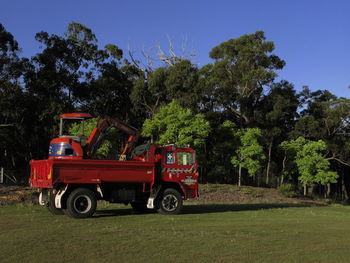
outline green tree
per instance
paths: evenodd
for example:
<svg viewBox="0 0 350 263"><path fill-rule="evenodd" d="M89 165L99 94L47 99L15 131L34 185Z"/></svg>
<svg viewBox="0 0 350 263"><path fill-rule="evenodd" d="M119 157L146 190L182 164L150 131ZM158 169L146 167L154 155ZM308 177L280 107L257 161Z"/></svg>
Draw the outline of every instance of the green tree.
<svg viewBox="0 0 350 263"><path fill-rule="evenodd" d="M189 108L192 110L197 111L200 91L196 89L199 88L197 84L198 80L198 69L188 60L180 60L170 66L160 67L153 71L142 73L139 78L135 81L135 85L131 94L131 99L137 110L147 112L147 117L152 119L154 114L158 111L159 107L169 103L175 99L182 107Z"/></svg>
<svg viewBox="0 0 350 263"><path fill-rule="evenodd" d="M153 119L146 119L143 126L142 135L150 137L153 136L156 138L156 142L161 144L168 143L173 143L179 146L183 146L190 145L199 146L203 144L210 130L209 122L205 120L204 116L201 114L194 114L188 109L182 108L177 101L174 100L167 105L160 108L158 113L155 114Z"/></svg>
<svg viewBox="0 0 350 263"><path fill-rule="evenodd" d="M281 82L274 84L266 95L264 95L255 113L255 119L259 127L263 130L264 138L264 144L267 146L268 156L266 171L266 185L269 185L270 181L272 167L276 166L279 160L278 145L283 141L287 139L288 134L294 127L298 114L297 110L300 103L298 96L293 85L286 81L281 81Z"/></svg>
<svg viewBox="0 0 350 263"><path fill-rule="evenodd" d="M298 139L287 142L283 142L281 145L284 149L288 150L292 150L295 154L294 161L297 167L298 171L300 175L298 179L304 186L304 195L306 195L306 190L307 185L311 185L315 184L326 185L330 183L336 183L338 176L338 174L330 169L330 163L328 159L324 156L327 147L325 142L321 140L315 141L310 141L300 136Z"/></svg>
<svg viewBox="0 0 350 263"><path fill-rule="evenodd" d="M134 106L136 111L141 112L145 112L146 118L152 118L162 104L167 102L166 98L167 94L165 83L167 75L167 70L165 67L161 67L151 72L139 72L139 77L135 81L134 86L130 95L130 98Z"/></svg>
<svg viewBox="0 0 350 263"><path fill-rule="evenodd" d="M293 179L298 180L299 175L298 168L296 162L296 158L297 154L303 147L307 142L307 140L303 137L298 137L297 139L293 140L283 141L279 146L284 152L284 157L282 163L282 170L281 175L282 173L281 186L283 183L285 178L289 179L287 180Z"/></svg>
<svg viewBox="0 0 350 263"><path fill-rule="evenodd" d="M262 161L266 158L264 154L263 148L259 141L262 136L262 131L257 128L249 128L245 129L238 129L234 135L238 138L239 142L239 146L235 149L235 156L232 157L231 161L233 165L239 169L238 186L241 186L242 176L242 168L247 169L249 176L254 176L262 167Z"/></svg>
<svg viewBox="0 0 350 263"><path fill-rule="evenodd" d="M253 119L255 110L263 92L265 87L269 87L273 82L277 75L276 70L282 69L285 64L279 57L273 54L274 46L273 42L267 41L266 42L264 32L258 31L253 34L248 35L244 35L238 38L229 40L212 49L209 56L216 61L213 66L207 67L207 71L211 72L210 77L212 80L209 84L212 89L212 93L216 98L217 102L224 108L230 110L240 121L242 125L246 125L251 123Z"/></svg>
<svg viewBox="0 0 350 263"><path fill-rule="evenodd" d="M238 143L237 138L233 135L237 128L235 124L231 121L225 120L222 124L220 119L216 122L212 121L212 128L204 149L205 152L198 153L202 155L205 154L207 155L203 157L206 161L201 163L206 164L204 172L208 181L216 183L234 183L236 174L235 169L231 162L232 156L232 149L235 149ZM219 118L221 114L217 114Z"/></svg>
<svg viewBox="0 0 350 263"><path fill-rule="evenodd" d="M21 79L23 75L24 60L19 58L19 46L13 35L6 30L4 26L0 23L0 167L11 168L25 166L30 159L30 151L29 147L27 148L30 138L25 137L30 137L30 133L26 133L26 121L25 116L28 114L30 106L30 101L25 91L21 85Z"/></svg>
<svg viewBox="0 0 350 263"><path fill-rule="evenodd" d="M64 36L40 32L36 34L36 39L42 46L42 51L34 56L26 64L24 81L26 90L31 100L31 119L27 126L32 132L31 139L35 144L36 158L45 158L47 154L47 146L51 138L56 137L58 132L57 125L58 117L61 113L77 111L86 111L98 116L111 115L125 119L131 115L132 108L129 98L132 83L121 68L125 65L120 61L123 52L115 45L109 44L103 49L99 49L96 38L92 30L81 24L74 22L68 25L67 31Z"/></svg>
<svg viewBox="0 0 350 263"><path fill-rule="evenodd" d="M325 142L327 146L327 159L332 163L332 167L340 175L336 189L336 195L347 198L349 190L348 186L350 178L347 176L350 165L350 139L348 135L350 134L350 99L344 98L339 98L326 90L322 91L310 92L309 88L304 88L302 95L302 99L305 104L301 112L301 116L296 123L295 128L290 134L295 138L301 136L314 141L321 140ZM330 188L328 187L327 191L330 195Z"/></svg>
<svg viewBox="0 0 350 263"><path fill-rule="evenodd" d="M321 140L317 141L311 141L305 144L301 150L297 152L296 162L299 171L301 175L298 179L305 185L316 183L323 185L330 183L335 183L338 176L336 172L330 170L330 164L328 160L322 155L322 151L326 151L326 144Z"/></svg>
<svg viewBox="0 0 350 263"><path fill-rule="evenodd" d="M176 99L182 107L189 108L192 110L197 110L199 97L201 93L198 89L198 69L188 60L181 60L181 61L168 68L168 74L164 84L166 88L167 94L167 99L170 101Z"/></svg>
<svg viewBox="0 0 350 263"><path fill-rule="evenodd" d="M295 126L295 130L291 133L295 136L302 136L314 140L318 140L320 139L326 142L331 158L336 161L345 165L350 165L349 151L350 147L350 141L347 135L350 133L350 99L344 98L339 98L327 91L315 91L317 92L310 93L307 98L307 104Z"/></svg>

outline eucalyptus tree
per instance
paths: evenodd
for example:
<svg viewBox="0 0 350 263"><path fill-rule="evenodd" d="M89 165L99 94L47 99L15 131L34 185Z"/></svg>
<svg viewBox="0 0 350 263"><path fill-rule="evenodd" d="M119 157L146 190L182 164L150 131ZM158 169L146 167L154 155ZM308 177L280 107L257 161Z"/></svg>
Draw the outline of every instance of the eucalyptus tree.
<svg viewBox="0 0 350 263"><path fill-rule="evenodd" d="M50 139L57 135L57 121L59 114L77 110L86 110L95 115L115 114L132 108L131 106L115 102L127 101L131 88L128 80L121 68L122 51L117 46L110 44L103 49L99 48L97 39L92 30L81 24L74 22L68 25L67 32L62 36L41 32L37 33L35 37L42 47L42 51L32 57L27 64L24 80L26 89L32 100L32 114L36 116L28 126L33 130L33 138L38 148L38 157L46 157L46 147ZM124 117L126 114L117 117Z"/></svg>
<svg viewBox="0 0 350 263"><path fill-rule="evenodd" d="M215 61L209 70L211 71L210 78L212 78L211 85L213 95L221 107L232 111L240 121L240 127L250 125L254 118L254 112L264 92L264 88L268 88L274 81L277 75L276 71L282 69L286 63L273 53L274 49L274 43L266 40L264 32L258 31L253 34L245 35L235 39L231 39L213 48L209 55Z"/></svg>
<svg viewBox="0 0 350 263"><path fill-rule="evenodd" d="M282 81L272 85L268 93L264 95L254 115L255 120L257 124L262 130L263 132L268 153L268 157L266 171L266 185L269 185L270 182L272 162L277 166L282 161L279 155L278 146L282 141L286 140L289 132L294 129L295 123L298 117L298 108L300 104L299 97L293 85L286 81Z"/></svg>
<svg viewBox="0 0 350 263"><path fill-rule="evenodd" d="M11 168L18 166L23 166L29 158L26 147L28 141L23 139L29 134L25 134L25 124L24 115L28 112L29 102L22 83L23 71L25 60L19 57L20 53L19 45L12 34L6 30L4 26L0 23L0 142L0 167Z"/></svg>
<svg viewBox="0 0 350 263"><path fill-rule="evenodd" d="M186 108L190 108L195 111L198 111L198 104L200 93L198 89L198 69L188 60L178 60L176 63L158 68L150 72L145 73L138 78L135 82L135 84L131 94L131 99L134 105L138 110L147 112L147 117L150 118L156 113L159 108L175 99L182 106Z"/></svg>
<svg viewBox="0 0 350 263"><path fill-rule="evenodd" d="M296 124L295 129L292 133L295 136L303 136L308 139L317 140L321 139L327 143L328 158L343 165L350 166L350 99L344 98L339 98L329 92L326 90L324 91L318 91L310 93L306 100L306 106Z"/></svg>
<svg viewBox="0 0 350 263"><path fill-rule="evenodd" d="M350 190L348 186L350 179L348 175L350 168L350 110L350 99L346 98L340 98L326 90L313 92L306 88L302 92L304 104L304 109L301 113L301 116L296 123L295 128L291 133L294 138L301 136L311 140L321 140L325 142L327 147L326 156L331 163L332 169L338 172L339 176L337 183L333 188L333 193L346 199ZM331 186L329 184L326 189L329 195L331 192Z"/></svg>

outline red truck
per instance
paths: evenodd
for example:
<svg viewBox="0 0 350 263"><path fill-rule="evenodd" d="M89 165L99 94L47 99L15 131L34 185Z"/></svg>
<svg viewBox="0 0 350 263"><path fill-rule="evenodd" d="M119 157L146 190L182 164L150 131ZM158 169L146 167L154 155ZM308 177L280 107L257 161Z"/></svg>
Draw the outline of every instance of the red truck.
<svg viewBox="0 0 350 263"><path fill-rule="evenodd" d="M39 203L47 207L52 214L60 214L64 213L73 218L84 218L92 216L96 210L97 200L105 200L112 203L119 203L130 204L135 211L145 211L149 209L154 209L163 214L177 214L181 212L184 200L198 197L198 167L194 150L186 147L180 148L173 145L162 146L149 143L135 147L139 134L137 130L117 119L105 118L99 121L83 146L83 136L63 135L63 124L66 119L83 121L93 116L89 114L79 113L61 114L60 131L60 136L50 141L49 158L45 160L30 160L31 173L30 178L30 185L39 189ZM95 154L104 137L111 127L115 127L130 136L121 151L117 160L104 160L94 159Z"/></svg>

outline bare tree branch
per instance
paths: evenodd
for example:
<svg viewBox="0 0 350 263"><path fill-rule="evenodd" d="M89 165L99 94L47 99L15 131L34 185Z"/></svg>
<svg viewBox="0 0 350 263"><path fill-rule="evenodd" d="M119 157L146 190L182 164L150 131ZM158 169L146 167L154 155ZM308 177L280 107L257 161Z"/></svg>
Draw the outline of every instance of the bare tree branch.
<svg viewBox="0 0 350 263"><path fill-rule="evenodd" d="M333 156L334 157L325 158L328 160L334 160L349 167L350 167L350 163L348 163L340 159Z"/></svg>
<svg viewBox="0 0 350 263"><path fill-rule="evenodd" d="M146 63L143 63L136 59L135 60L134 52L131 51L130 46L128 46L129 54L132 62L136 67L144 72L152 72L154 69L154 62L159 61L164 63L169 66L172 66L178 62L187 59L196 55L194 52L187 54L187 42L188 42L187 38L181 42L181 50L182 54L179 56L176 52L175 46L173 41L168 35L167 37L168 43L168 47L167 51L164 51L161 46L160 41L156 45L156 53L153 48L144 49L144 46L141 50L141 54L146 61ZM196 63L192 63L192 65L196 65ZM154 54L155 53L155 57Z"/></svg>
<svg viewBox="0 0 350 263"><path fill-rule="evenodd" d="M236 115L241 118L243 118L246 123L249 123L250 121L248 117L246 115L239 111L231 107L231 111Z"/></svg>

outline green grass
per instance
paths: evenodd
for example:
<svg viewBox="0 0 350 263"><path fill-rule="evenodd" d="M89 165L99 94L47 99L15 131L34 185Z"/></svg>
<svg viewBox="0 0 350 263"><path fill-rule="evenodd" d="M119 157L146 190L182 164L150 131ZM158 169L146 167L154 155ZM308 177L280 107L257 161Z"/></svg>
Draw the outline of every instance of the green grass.
<svg viewBox="0 0 350 263"><path fill-rule="evenodd" d="M291 204L203 205L190 203L185 208L184 214L173 216L165 216L154 213L146 214L133 214L131 208L122 206L102 204L93 218L81 220L72 219L65 216L52 216L45 208L38 206L9 206L0 208L0 262L197 262L350 262L350 207L340 205L312 207Z"/></svg>

